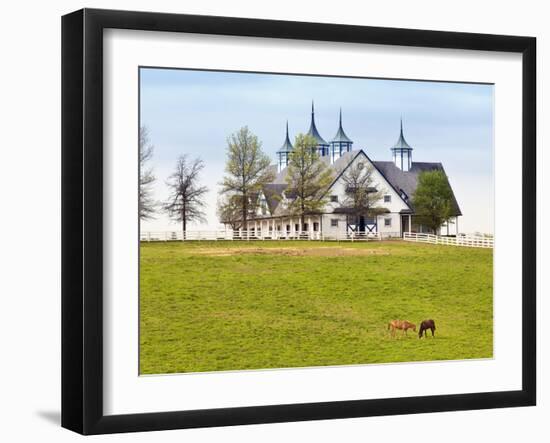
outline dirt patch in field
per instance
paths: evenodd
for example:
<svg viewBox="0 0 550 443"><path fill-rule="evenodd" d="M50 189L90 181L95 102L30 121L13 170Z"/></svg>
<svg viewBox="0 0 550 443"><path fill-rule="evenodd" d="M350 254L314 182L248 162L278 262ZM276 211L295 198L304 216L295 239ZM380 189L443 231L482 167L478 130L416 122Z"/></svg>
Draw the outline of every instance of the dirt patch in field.
<svg viewBox="0 0 550 443"><path fill-rule="evenodd" d="M195 254L220 257L226 256L245 255L273 255L294 256L298 257L303 256L333 257L344 256L362 256L385 255L389 255L389 251L381 248L374 249L341 247L299 248L295 247L279 248L271 248L252 247L240 248L203 248L194 250L193 253Z"/></svg>

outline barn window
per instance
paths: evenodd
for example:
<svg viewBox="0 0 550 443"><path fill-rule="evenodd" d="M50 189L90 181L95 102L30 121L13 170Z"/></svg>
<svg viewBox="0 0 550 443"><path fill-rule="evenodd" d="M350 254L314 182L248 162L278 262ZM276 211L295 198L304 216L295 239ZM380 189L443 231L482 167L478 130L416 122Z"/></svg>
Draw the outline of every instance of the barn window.
<svg viewBox="0 0 550 443"><path fill-rule="evenodd" d="M313 225L313 231L318 232L319 230L319 224L318 222L314 222Z"/></svg>
<svg viewBox="0 0 550 443"><path fill-rule="evenodd" d="M391 195L384 195L384 202L386 203L390 203L391 201Z"/></svg>
<svg viewBox="0 0 550 443"><path fill-rule="evenodd" d="M385 226L391 226L392 222L392 219L390 218L385 218L384 223Z"/></svg>
<svg viewBox="0 0 550 443"><path fill-rule="evenodd" d="M338 195L331 195L330 197L330 201L333 202L338 202Z"/></svg>
<svg viewBox="0 0 550 443"><path fill-rule="evenodd" d="M338 225L338 219L331 219L331 227L337 227Z"/></svg>

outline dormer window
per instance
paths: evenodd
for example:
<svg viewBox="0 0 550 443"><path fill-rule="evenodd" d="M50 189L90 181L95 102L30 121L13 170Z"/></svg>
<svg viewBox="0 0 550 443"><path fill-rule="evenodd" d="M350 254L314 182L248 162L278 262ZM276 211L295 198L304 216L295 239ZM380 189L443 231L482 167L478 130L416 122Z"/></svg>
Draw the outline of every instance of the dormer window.
<svg viewBox="0 0 550 443"><path fill-rule="evenodd" d="M263 215L267 215L268 209L267 202L265 198L263 196L260 200L260 206L261 214Z"/></svg>

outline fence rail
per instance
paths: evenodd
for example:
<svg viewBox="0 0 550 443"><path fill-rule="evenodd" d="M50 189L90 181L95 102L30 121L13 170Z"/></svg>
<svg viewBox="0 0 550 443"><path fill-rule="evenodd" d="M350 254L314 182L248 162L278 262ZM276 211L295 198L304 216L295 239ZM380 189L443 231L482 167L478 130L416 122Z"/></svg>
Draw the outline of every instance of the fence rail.
<svg viewBox="0 0 550 443"><path fill-rule="evenodd" d="M494 248L494 237L472 236L463 236L449 237L420 233L411 233L405 232L403 235L403 239L407 241L445 245L461 246L465 247Z"/></svg>
<svg viewBox="0 0 550 443"><path fill-rule="evenodd" d="M278 231L258 232L250 231L185 231L160 231L156 232L148 231L140 233L140 240L145 242L170 241L213 241L224 240L228 241L275 240L310 240L333 241L377 241L392 238L401 238L400 233L354 233L354 232L325 235L321 232L290 232ZM406 241L444 245L486 248L493 248L495 240L491 237L473 236L466 236L448 237L422 233L412 233L404 232L402 238Z"/></svg>
<svg viewBox="0 0 550 443"><path fill-rule="evenodd" d="M250 231L187 231L184 233L181 231L164 231L154 232L148 231L140 233L140 240L145 242L166 241L210 241L225 240L229 241L272 240L311 240L334 241L375 241L393 237L400 237L400 233L352 233L325 235L321 232L292 232L276 231L258 232Z"/></svg>

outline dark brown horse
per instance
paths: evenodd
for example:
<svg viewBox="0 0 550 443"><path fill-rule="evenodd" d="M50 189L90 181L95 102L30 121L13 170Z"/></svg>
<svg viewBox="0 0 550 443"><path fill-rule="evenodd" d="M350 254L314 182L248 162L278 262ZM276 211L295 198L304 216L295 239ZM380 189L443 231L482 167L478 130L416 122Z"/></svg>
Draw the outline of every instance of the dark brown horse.
<svg viewBox="0 0 550 443"><path fill-rule="evenodd" d="M427 330L430 329L432 333L433 338L434 334L436 328L434 320L430 319L429 320L425 320L421 322L419 330L419 338L422 338L423 334L426 338L427 336Z"/></svg>

